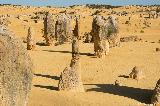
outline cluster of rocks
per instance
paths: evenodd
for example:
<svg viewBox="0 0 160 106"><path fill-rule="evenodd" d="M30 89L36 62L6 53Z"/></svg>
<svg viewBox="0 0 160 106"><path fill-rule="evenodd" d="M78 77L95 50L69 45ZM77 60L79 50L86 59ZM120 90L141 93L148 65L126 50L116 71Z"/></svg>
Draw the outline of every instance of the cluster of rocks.
<svg viewBox="0 0 160 106"><path fill-rule="evenodd" d="M1 15L0 18L0 25L8 26L8 25L12 23L8 20L7 16Z"/></svg>
<svg viewBox="0 0 160 106"><path fill-rule="evenodd" d="M46 40L46 44L48 45L52 45L55 40L58 42L56 43L62 44L66 42L71 42L72 36L71 18L69 15L65 14L51 15L53 14L47 13L46 14L46 18L44 20L44 36Z"/></svg>
<svg viewBox="0 0 160 106"><path fill-rule="evenodd" d="M118 15L119 16L127 16L129 13L125 11L121 12L115 12L114 14Z"/></svg>
<svg viewBox="0 0 160 106"><path fill-rule="evenodd" d="M152 95L150 99L151 101L150 102L151 104L145 106L159 106L160 104L160 78L157 82L155 89L153 91ZM142 79L146 77L145 76L143 72L142 67L136 66L132 69L132 70L130 74L129 75L129 76L122 75L121 77L129 78L137 80L137 81ZM118 80L116 80L114 85L118 86L122 86L122 83Z"/></svg>
<svg viewBox="0 0 160 106"><path fill-rule="evenodd" d="M46 45L52 45L53 43L57 45L58 44L62 44L66 42L71 42L72 40L72 35L73 37L72 30L72 25L71 25L73 17L65 13L60 13L62 14L55 15L48 13L46 13L46 17L44 20L44 37L46 41ZM104 17L97 15L93 18L92 29L91 33L86 35L86 37L85 42L88 43L94 41L95 38L95 50L97 52L98 45L102 45L100 46L107 45L104 43L108 40L110 47L120 46L119 45L120 39L117 33L118 33L118 29L117 20L115 17L111 16L106 19ZM101 28L97 29L97 27L98 26ZM104 47L100 49L106 49ZM97 42L96 40L98 40L99 38L99 41ZM102 41L101 43L99 42ZM98 44L96 43L100 43Z"/></svg>
<svg viewBox="0 0 160 106"><path fill-rule="evenodd" d="M129 36L127 37L121 37L120 40L121 42L125 42L136 41L141 41L142 39L137 36Z"/></svg>
<svg viewBox="0 0 160 106"><path fill-rule="evenodd" d="M27 52L23 46L22 46L21 42L14 38L10 32L4 27L0 26L0 68L0 103L4 106L27 106L28 94L30 90L33 73L32 72L33 66L30 58ZM64 11L62 14L54 15L47 12L44 17L44 12L40 18L44 18L44 33L44 37L46 41L46 45L50 46L54 43L62 44L66 42L72 42L72 57L71 61L70 66L65 68L61 74L58 86L59 90L63 91L84 92L84 90L81 78L81 73L79 47L80 30L80 26L79 19L76 19L76 24L72 33L71 25L72 17L68 15ZM97 15L93 18L92 29L91 33L86 34L85 42L87 43L94 42L94 47L95 55L100 58L108 54L110 47L120 46L120 42L138 41L142 40L136 36L132 36L120 38L118 34L118 27L116 17L110 16L107 18L98 15L99 11L98 11L93 15ZM30 27L28 28L27 43L27 50L34 50L36 44L35 43L34 38L35 34L33 29ZM160 104L160 79L157 83L151 100L152 104ZM138 80L144 77L142 71L139 67L134 67L129 75L129 79L130 78ZM148 16L151 18L157 18L157 13L151 11ZM89 8L99 8L103 7L108 8L108 7L113 8L101 5L99 6L94 5ZM117 79L114 84L121 87L121 84ZM0 24L6 25L5 20L0 20ZM124 11L119 15L127 15L128 13ZM156 47L156 51L160 51L160 49ZM40 12L36 14L41 14ZM20 15L18 18L20 19Z"/></svg>
<svg viewBox="0 0 160 106"><path fill-rule="evenodd" d="M149 18L153 18L154 19L159 17L159 14L155 11L151 11L148 13L149 17Z"/></svg>
<svg viewBox="0 0 160 106"><path fill-rule="evenodd" d="M84 36L84 41L85 43L89 43L93 42L93 38L91 34L92 33L85 33Z"/></svg>
<svg viewBox="0 0 160 106"><path fill-rule="evenodd" d="M154 11L148 11L140 13L140 18L147 18L152 19L156 19L160 17L160 12Z"/></svg>
<svg viewBox="0 0 160 106"><path fill-rule="evenodd" d="M110 47L114 47L119 45L120 44L120 40L118 34L117 35L118 31L118 28L116 18L112 16L110 16L106 19L103 17L98 15L94 17L92 25L92 29L91 33L93 38L94 46L95 55L99 57L103 57L103 56L108 54L109 50L109 44L110 46Z"/></svg>
<svg viewBox="0 0 160 106"><path fill-rule="evenodd" d="M120 7L121 6L116 6L108 5L104 5L100 4L102 5L96 4L86 4L86 7L93 9L111 9Z"/></svg>
<svg viewBox="0 0 160 106"><path fill-rule="evenodd" d="M35 11L34 16L31 17L31 19L33 19L44 20L46 16L46 12L44 11L39 11L41 12L36 12Z"/></svg>

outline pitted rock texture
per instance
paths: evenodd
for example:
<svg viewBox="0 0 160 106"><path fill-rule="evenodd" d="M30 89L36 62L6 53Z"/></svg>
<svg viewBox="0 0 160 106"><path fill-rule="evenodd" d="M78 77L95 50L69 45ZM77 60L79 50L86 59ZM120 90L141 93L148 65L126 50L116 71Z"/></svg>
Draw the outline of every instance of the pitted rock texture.
<svg viewBox="0 0 160 106"><path fill-rule="evenodd" d="M55 31L56 17L55 15L51 14L48 12L47 11L46 16L44 20L44 37L46 41L46 45L50 46L51 45L53 44L55 39L56 39L55 33L57 33Z"/></svg>
<svg viewBox="0 0 160 106"><path fill-rule="evenodd" d="M79 74L80 73L76 73L78 72L74 70L73 71L71 67L66 67L62 73L61 74L59 84L59 90L62 91L67 91L80 92L84 92L84 90L82 82L79 81L81 80Z"/></svg>
<svg viewBox="0 0 160 106"><path fill-rule="evenodd" d="M81 76L81 69L79 52L79 39L78 41L79 35L79 24L78 20L76 20L76 24L73 32L72 50L72 57L70 65L70 67L66 67L62 73L61 74L59 82L59 90L62 91L67 91L80 92L84 92L83 83L82 85Z"/></svg>
<svg viewBox="0 0 160 106"><path fill-rule="evenodd" d="M157 106L159 106L160 104L160 79L159 79L153 92L153 95L151 99L151 103Z"/></svg>
<svg viewBox="0 0 160 106"><path fill-rule="evenodd" d="M135 66L132 70L133 71L129 74L129 78L130 78L134 79L139 80L143 78L144 78L143 72L142 71L140 67Z"/></svg>
<svg viewBox="0 0 160 106"><path fill-rule="evenodd" d="M14 38L12 34L6 28L2 26L0 26L0 102L2 105L3 106L27 106L27 102L29 97L29 93L31 88L32 77L33 75L32 70L33 66L29 55L28 54L26 49L22 46L21 42Z"/></svg>
<svg viewBox="0 0 160 106"><path fill-rule="evenodd" d="M28 29L27 42L27 50L34 50L36 45L34 38L35 34L34 30L30 27Z"/></svg>
<svg viewBox="0 0 160 106"><path fill-rule="evenodd" d="M143 39L139 38L137 37L139 36L129 36L127 37L123 37L119 39L121 40L119 41L124 42L137 41L141 41Z"/></svg>
<svg viewBox="0 0 160 106"><path fill-rule="evenodd" d="M72 34L71 20L70 16L65 14L59 14L57 17L58 20L57 20L55 29L56 31L55 35L56 33L56 40L57 40L59 44L64 44L66 42L71 42L73 33Z"/></svg>
<svg viewBox="0 0 160 106"><path fill-rule="evenodd" d="M106 19L105 21L104 17L100 16L95 16L97 17L94 17L92 25L92 33L91 31L94 41L94 47L95 55L98 57L103 57L103 56L108 54L109 50L109 45L107 37L108 31L107 32Z"/></svg>

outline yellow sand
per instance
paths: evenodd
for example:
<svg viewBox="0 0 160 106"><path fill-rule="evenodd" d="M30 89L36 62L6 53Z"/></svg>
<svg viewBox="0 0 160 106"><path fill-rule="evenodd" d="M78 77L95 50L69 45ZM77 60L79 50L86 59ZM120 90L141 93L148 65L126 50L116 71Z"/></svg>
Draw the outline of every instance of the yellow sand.
<svg viewBox="0 0 160 106"><path fill-rule="evenodd" d="M148 19L147 22L151 23L151 27L143 28L145 19L139 17L139 13L135 13L132 15L130 14L126 16L117 16L119 20L120 34L122 36L128 36L135 35L143 39L139 42L133 42L121 43L121 47L116 47L111 49L109 55L102 59L96 58L93 56L87 56L94 53L93 44L80 43L82 79L86 93L61 92L57 91L59 77L64 68L69 65L71 58L71 44L66 44L58 46L36 46L36 51L29 51L35 67L34 71L35 75L34 75L31 93L30 92L29 106L143 106L144 103L148 103L150 99L151 90L154 89L156 82L160 77L160 52L156 52L155 49L160 47L160 43L157 41L160 40L160 18L156 19ZM38 8L32 7L28 9L25 6L24 8L18 7L4 6L0 8L0 14L8 14L12 16L8 19L12 22L9 26L16 35L16 37L21 39L27 36L27 30L28 26L32 26L35 30L36 34L35 38L37 42L41 42L44 40L42 31L43 27L43 19L37 23L25 16L21 16L21 19L19 19L12 17L21 14L29 14L33 15L33 12L39 11L43 11L48 10L53 13L57 13L61 11L67 10L67 12L73 12L75 11L83 16L81 20L81 37L86 32L90 32L92 23L92 17L90 16L97 9L90 9L82 6L73 8L48 8L44 7ZM124 75L128 75L131 71L134 66L140 66L143 71L145 78L140 80L139 81L117 76ZM117 12L128 11L135 12L141 9L137 9L137 7L131 7L127 8L123 7L112 9ZM111 10L107 9L102 9L101 14L107 17ZM114 86L114 81L119 80L122 86ZM131 19L130 21L131 25L123 24L128 20L131 15ZM26 19L28 20L28 22L22 21ZM142 29L145 33L140 33ZM26 46L25 42L23 46ZM137 26L136 28L135 23Z"/></svg>

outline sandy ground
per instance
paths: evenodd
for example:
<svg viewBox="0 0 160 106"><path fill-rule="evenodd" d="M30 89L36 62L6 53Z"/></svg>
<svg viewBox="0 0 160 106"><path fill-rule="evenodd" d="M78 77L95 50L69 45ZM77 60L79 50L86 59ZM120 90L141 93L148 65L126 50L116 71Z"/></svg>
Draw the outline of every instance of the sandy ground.
<svg viewBox="0 0 160 106"><path fill-rule="evenodd" d="M160 40L160 18L156 19L152 19L146 20L151 23L151 27L143 29L144 26L143 24L144 20L143 18L138 18L139 14L136 14L131 17L131 27L123 23L127 20L129 16L119 16L120 36L127 36L136 35L142 39L142 41L136 42L129 42L121 43L121 47L116 47L111 49L109 54L103 59L95 58L93 55L94 52L92 43L80 43L81 61L81 70L82 80L84 85L85 91L84 93L62 92L58 91L58 84L60 73L69 65L71 58L71 44L67 44L56 46L43 46L37 45L35 50L29 52L34 64L34 75L32 87L28 106L142 106L149 103L151 95L157 81L160 77L160 52L156 52L155 49L160 47L160 43L157 41ZM32 26L35 30L36 34L35 38L38 42L43 40L42 36L43 22L42 20L35 24L32 20L25 22L21 19L10 17L11 24L9 26L13 31L18 38L23 39L27 34L27 30L28 26ZM33 8L29 9L24 9L8 7L0 7L1 11L1 14L12 14L13 16L19 14L29 14L35 11L49 10L44 7L37 9ZM125 78L125 76L129 74L134 66L139 66L145 76L145 78L138 81L133 79ZM85 32L89 32L91 29L91 22L92 17L88 15L83 18L81 22L81 34L83 35ZM78 7L76 8L80 8L79 12L85 13L89 13L95 10L86 9ZM50 9L50 11L56 13L63 10L65 10L64 9L56 9ZM116 80L120 80L121 86L115 86L114 83ZM121 11L125 8L116 8L115 11ZM135 12L137 8L132 7L130 10ZM67 9L67 11L76 11L76 9ZM145 32L143 33L139 32L142 30ZM109 11L104 9L105 12ZM25 48L26 46L25 42L24 44Z"/></svg>
<svg viewBox="0 0 160 106"><path fill-rule="evenodd" d="M37 51L30 52L33 60L35 64L35 76L33 81L33 85L30 98L29 106L62 106L66 105L71 106L86 106L90 105L95 106L137 106L141 103L148 103L151 93L151 91L154 87L156 82L159 78L160 72L159 68L160 60L159 62L160 53L156 53L155 50L156 47L160 47L158 43L151 44L153 43L137 42L132 42L130 43L122 43L121 48L115 48L111 49L110 54L103 59L98 59L93 56L86 56L90 53L93 54L93 44L81 44L81 51L82 79L86 93L77 93L61 92L57 91L57 86L60 73L67 65L68 67L71 57L71 45L65 45L54 47L37 47ZM134 80L122 77L117 76L124 75L128 75L131 71L134 66L140 66L145 74L145 78L139 81ZM115 80L119 80L123 86L117 86L113 85Z"/></svg>

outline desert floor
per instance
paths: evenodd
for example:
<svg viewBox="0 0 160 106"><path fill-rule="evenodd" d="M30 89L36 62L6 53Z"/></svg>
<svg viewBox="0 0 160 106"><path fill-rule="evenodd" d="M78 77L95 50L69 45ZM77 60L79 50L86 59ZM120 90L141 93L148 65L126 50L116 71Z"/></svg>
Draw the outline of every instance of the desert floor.
<svg viewBox="0 0 160 106"><path fill-rule="evenodd" d="M144 19L137 18L139 15L135 13L131 19L131 27L123 23L127 20L129 16L120 16L119 19L120 33L119 33L122 37L125 36L135 35L143 39L142 41L134 42L122 42L120 47L111 48L109 54L104 58L100 59L93 56L94 52L93 47L93 43L80 43L81 61L81 72L82 80L84 85L85 91L84 93L62 92L58 91L58 84L60 73L70 64L71 56L71 44L65 44L57 46L47 46L37 45L35 51L28 51L33 61L34 65L34 75L33 82L31 90L29 102L29 106L142 106L145 104L149 104L151 95L156 83L160 77L160 52L156 52L156 48L160 48L160 43L157 42L160 40L160 18L156 19L148 19L147 21L151 23L151 27L144 29L143 33L140 32L143 26L139 25L143 23ZM18 38L26 37L26 30L25 26L32 25L35 29L36 34L35 39L39 42L43 42L43 39L41 30L43 27L43 21L41 20L36 24L30 20L27 22L20 19L10 17L11 24L9 26L13 31ZM38 10L32 9L20 9L18 8L14 9L10 7L6 13L4 8L1 7L2 13L0 14L12 14L13 16L19 14L26 14L33 13L33 11L42 11L44 7ZM134 66L139 66L145 76L143 79L137 81L133 79L125 78L131 71ZM89 15L85 17L82 22L82 35L85 32L89 32L91 28L91 16ZM82 11L90 13L95 10L91 10L83 8L78 11ZM116 80L120 80L121 86L115 86L114 83ZM62 10L57 8L51 12L57 13ZM122 8L116 8L115 11L122 11ZM136 8L131 8L132 11L136 11ZM75 9L67 9L67 11L72 11ZM24 43L25 48L27 43ZM110 11L108 10L102 10L105 11ZM138 27L135 26L137 23ZM81 7L77 7L78 9Z"/></svg>

